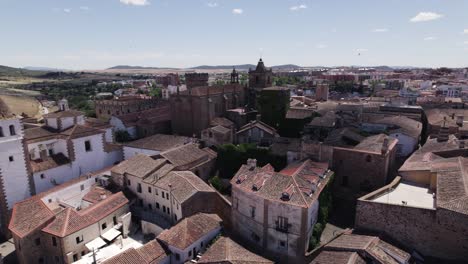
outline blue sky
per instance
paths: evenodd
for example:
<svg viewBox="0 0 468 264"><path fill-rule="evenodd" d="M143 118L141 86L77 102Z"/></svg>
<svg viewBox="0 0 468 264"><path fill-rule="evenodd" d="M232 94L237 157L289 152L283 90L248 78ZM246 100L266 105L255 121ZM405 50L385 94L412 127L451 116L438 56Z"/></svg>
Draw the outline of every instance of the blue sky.
<svg viewBox="0 0 468 264"><path fill-rule="evenodd" d="M256 63L261 53L267 65L291 63L307 66L362 65L379 65L440 67L468 67L468 0L253 0L0 0L0 65L19 66L42 66L72 69L100 69L122 64L148 66L188 67L204 64L210 65Z"/></svg>

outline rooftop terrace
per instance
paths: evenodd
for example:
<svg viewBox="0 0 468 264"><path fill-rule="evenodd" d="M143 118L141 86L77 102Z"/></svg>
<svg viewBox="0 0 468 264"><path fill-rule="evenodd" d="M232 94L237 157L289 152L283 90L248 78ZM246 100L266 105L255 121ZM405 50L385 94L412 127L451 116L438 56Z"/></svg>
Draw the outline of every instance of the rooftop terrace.
<svg viewBox="0 0 468 264"><path fill-rule="evenodd" d="M391 204L402 205L422 208L435 209L435 199L431 190L427 187L408 182L401 181L399 184L392 188L390 188L388 192L383 192L382 195L377 195L369 199L375 202Z"/></svg>

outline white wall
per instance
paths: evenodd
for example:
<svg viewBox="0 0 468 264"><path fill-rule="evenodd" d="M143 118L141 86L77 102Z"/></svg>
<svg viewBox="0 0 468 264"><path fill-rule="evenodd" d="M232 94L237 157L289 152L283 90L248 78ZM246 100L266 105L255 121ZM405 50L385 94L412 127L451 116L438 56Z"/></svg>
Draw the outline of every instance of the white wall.
<svg viewBox="0 0 468 264"><path fill-rule="evenodd" d="M72 167L71 163L64 165L47 170L39 172L33 173L33 177L36 194L46 191L54 187L58 184L61 184L70 180L74 178L71 172ZM41 178L41 174L43 174L45 178ZM56 184L55 185L52 181L55 180Z"/></svg>
<svg viewBox="0 0 468 264"><path fill-rule="evenodd" d="M61 130L65 130L75 125L74 121L74 117L67 117L65 118L61 118Z"/></svg>
<svg viewBox="0 0 468 264"><path fill-rule="evenodd" d="M396 147L399 148L400 152L396 155L403 157L409 156L416 148L418 144L418 140L405 134L401 133L395 133L388 135L393 138L398 139L398 142Z"/></svg>
<svg viewBox="0 0 468 264"><path fill-rule="evenodd" d="M46 149L50 146L55 154L62 153L66 156L68 157L68 151L67 147L66 140L60 139L52 139L50 140L49 140L38 142L28 144L28 154L32 152L34 153L34 158L39 160L40 156L40 152L39 147L41 144L45 150Z"/></svg>
<svg viewBox="0 0 468 264"><path fill-rule="evenodd" d="M105 161L104 143L103 141L102 134L97 134L86 137L74 139L72 141L74 148L73 148L75 155L75 161L71 164L73 164L73 174L76 177L83 174L101 169L105 167L104 161ZM91 141L91 151L87 152L85 149L85 141Z"/></svg>
<svg viewBox="0 0 468 264"><path fill-rule="evenodd" d="M157 155L161 152L159 151L151 150L139 148L136 148L124 146L123 148L124 158L125 160L129 159L134 156L140 154L144 154L150 156Z"/></svg>
<svg viewBox="0 0 468 264"><path fill-rule="evenodd" d="M28 182L28 173L26 167L25 156L22 143L23 133L22 126L19 119L8 119L4 120L0 120L0 125L3 131L4 137L0 137L0 177L2 177L7 204L8 208L12 208L15 203L30 197L30 190ZM14 125L16 135L12 136L11 137L9 127L10 125ZM13 157L13 161L8 160L11 155Z"/></svg>
<svg viewBox="0 0 468 264"><path fill-rule="evenodd" d="M112 116L110 120L110 125L112 125L114 129L114 131L125 130L129 133L132 138L136 138L137 134L136 127L129 127L127 128L120 119L114 116Z"/></svg>
<svg viewBox="0 0 468 264"><path fill-rule="evenodd" d="M53 128L55 129L59 129L58 126L57 118L47 118L46 121L48 126Z"/></svg>

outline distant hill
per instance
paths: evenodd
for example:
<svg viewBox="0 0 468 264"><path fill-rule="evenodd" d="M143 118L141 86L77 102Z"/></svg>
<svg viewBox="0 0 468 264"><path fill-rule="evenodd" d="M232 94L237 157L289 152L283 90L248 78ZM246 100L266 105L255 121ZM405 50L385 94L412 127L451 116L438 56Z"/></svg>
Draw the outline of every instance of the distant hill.
<svg viewBox="0 0 468 264"><path fill-rule="evenodd" d="M38 67L34 66L25 66L23 69L34 71L48 71L53 72L64 71L68 71L64 69L53 68L47 67L36 66Z"/></svg>
<svg viewBox="0 0 468 264"><path fill-rule="evenodd" d="M237 70L246 71L250 69L255 69L256 65L250 64L243 64L239 65L204 65L186 68L192 70L230 70L235 67ZM184 70L180 68L160 67L147 67L137 66L121 65L120 65L109 68L109 69L128 70L134 70L157 69L177 69ZM302 69L303 67L297 65L291 64L286 64L284 65L279 65L270 67L275 70L282 69L290 69L288 70Z"/></svg>
<svg viewBox="0 0 468 264"><path fill-rule="evenodd" d="M122 65L118 65L107 69L112 70L112 69L117 70L136 70L153 69L176 69L178 68L162 67L148 67L138 66Z"/></svg>
<svg viewBox="0 0 468 264"><path fill-rule="evenodd" d="M45 72L43 71L38 71L30 70L22 68L17 68L5 66L0 65L0 76L7 77L39 77L45 74Z"/></svg>

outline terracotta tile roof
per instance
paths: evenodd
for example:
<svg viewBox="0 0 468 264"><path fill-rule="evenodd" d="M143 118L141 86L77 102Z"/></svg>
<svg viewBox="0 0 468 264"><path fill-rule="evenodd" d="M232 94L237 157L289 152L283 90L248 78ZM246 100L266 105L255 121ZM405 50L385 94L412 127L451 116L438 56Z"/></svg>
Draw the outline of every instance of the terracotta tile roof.
<svg viewBox="0 0 468 264"><path fill-rule="evenodd" d="M160 243L156 240L152 240L141 247L137 249L136 249L138 253L145 261L144 263L153 264L161 263L164 259L168 257L168 253L164 250Z"/></svg>
<svg viewBox="0 0 468 264"><path fill-rule="evenodd" d="M365 264L366 262L355 252L350 252L330 251L322 251L324 252L320 252L318 256L314 258L314 260L309 264L362 264L360 263Z"/></svg>
<svg viewBox="0 0 468 264"><path fill-rule="evenodd" d="M184 250L189 247L194 243L209 233L221 227L222 220L218 216L214 214L209 214L199 213L183 219L177 224L169 229L162 232L157 238L158 240L162 241L167 245L175 247L179 249Z"/></svg>
<svg viewBox="0 0 468 264"><path fill-rule="evenodd" d="M159 151L164 151L190 143L192 139L188 137L179 136L171 135L157 134L152 136L147 137L125 144L126 147L138 148L154 150Z"/></svg>
<svg viewBox="0 0 468 264"><path fill-rule="evenodd" d="M199 148L198 144L187 144L185 145L171 149L160 154L162 157L166 159L176 167L189 165L197 161L207 161L210 157L209 153L205 150Z"/></svg>
<svg viewBox="0 0 468 264"><path fill-rule="evenodd" d="M112 192L111 192L107 190L102 187L98 186L93 186L89 192L85 194L82 200L89 202L93 204L103 200L102 197L104 194L104 197L108 197L112 195Z"/></svg>
<svg viewBox="0 0 468 264"><path fill-rule="evenodd" d="M315 110L310 108L304 107L292 107L290 108L289 108L286 115L286 119L303 119L312 118L312 117L315 112Z"/></svg>
<svg viewBox="0 0 468 264"><path fill-rule="evenodd" d="M252 121L249 123L240 128L238 132L235 134L239 134L249 130L255 127L256 127L270 134L275 135L277 134L277 130L272 127L268 125L263 122L256 120L257 121Z"/></svg>
<svg viewBox="0 0 468 264"><path fill-rule="evenodd" d="M11 219L8 227L10 231L20 237L24 237L41 227L52 221L55 215L40 199L36 199L34 196L28 199L15 204L13 208L12 213Z"/></svg>
<svg viewBox="0 0 468 264"><path fill-rule="evenodd" d="M429 124L435 126L441 126L445 123L446 128L447 127L457 127L456 121L457 117L457 116L461 116L466 117L465 120L467 120L468 118L468 110L460 109L430 109L426 111L426 113L427 119Z"/></svg>
<svg viewBox="0 0 468 264"><path fill-rule="evenodd" d="M39 140L43 141L50 139L59 137L59 133L55 130L51 128L44 126L42 127L38 127L27 129L24 130L24 138L29 142Z"/></svg>
<svg viewBox="0 0 468 264"><path fill-rule="evenodd" d="M197 96L197 97L210 95L214 95L226 93L233 93L234 91L239 92L237 93L243 92L244 88L242 85L238 84L227 84L223 85L203 86L201 86L192 88L191 91L192 96ZM180 95L189 95L189 90L186 90L181 92L180 91Z"/></svg>
<svg viewBox="0 0 468 264"><path fill-rule="evenodd" d="M126 127L129 127L137 125L137 123L151 124L155 124L160 122L171 121L170 112L170 107L169 103L161 102L163 103L159 103L157 107L142 111L127 114L116 116L118 118L123 122Z"/></svg>
<svg viewBox="0 0 468 264"><path fill-rule="evenodd" d="M227 128L231 128L234 127L234 123L230 120L226 118L222 117L216 117L212 119L210 123L210 126L217 126L219 125Z"/></svg>
<svg viewBox="0 0 468 264"><path fill-rule="evenodd" d="M278 173L271 170L269 165L262 168L256 167L252 169L249 165L243 165L232 179L231 182L233 188L238 188L242 191L246 192L250 192L269 200L286 203L303 207L309 207L318 197L323 188L327 185L330 174L327 163L318 163L307 160L303 162L292 164Z"/></svg>
<svg viewBox="0 0 468 264"><path fill-rule="evenodd" d="M68 139L73 139L85 137L98 134L102 134L105 132L102 130L98 129L81 125L76 125L60 133L68 137Z"/></svg>
<svg viewBox="0 0 468 264"><path fill-rule="evenodd" d="M104 264L143 264L147 263L143 257L139 254L137 250L133 248L129 248L121 253L108 259L101 263Z"/></svg>
<svg viewBox="0 0 468 264"><path fill-rule="evenodd" d="M101 129L111 128L112 127L109 122L110 121L105 121L100 119L87 117L85 122L86 126Z"/></svg>
<svg viewBox="0 0 468 264"><path fill-rule="evenodd" d="M229 263L234 264L263 263L268 264L273 262L260 256L253 253L248 250L227 237L221 237L205 252L197 263L207 264L210 263Z"/></svg>
<svg viewBox="0 0 468 264"><path fill-rule="evenodd" d="M369 263L390 264L407 263L411 257L410 254L386 242L375 236L368 236L349 233L344 233L324 246L319 253L310 264L329 263ZM329 260L331 262L325 262Z"/></svg>
<svg viewBox="0 0 468 264"><path fill-rule="evenodd" d="M147 155L139 154L134 156L129 159L122 162L111 169L112 172L123 175L125 173L130 174L136 177L143 178L147 177L151 173L152 173L159 168L165 163L165 159L160 159L156 160Z"/></svg>
<svg viewBox="0 0 468 264"><path fill-rule="evenodd" d="M384 134L381 134L377 135L368 137L363 140L357 145L353 149L372 152L381 152L384 141L386 138L388 141L388 149L390 150L395 146L398 141L399 140L390 137Z"/></svg>
<svg viewBox="0 0 468 264"><path fill-rule="evenodd" d="M328 137L324 140L324 144L331 146L341 147L345 147L354 146L358 144L365 139L365 137L359 134L359 130L350 127L347 127L343 128L335 129L329 133Z"/></svg>
<svg viewBox="0 0 468 264"><path fill-rule="evenodd" d="M331 128L335 127L337 118L337 115L332 111L328 111L319 117L315 117L308 125L308 126L317 127L324 127Z"/></svg>
<svg viewBox="0 0 468 264"><path fill-rule="evenodd" d="M214 192L214 190L200 178L196 175L191 172L187 171L180 171L174 172L174 171L169 173L154 183L155 185L162 189L169 191L169 185L171 185L171 193L176 200L180 203L182 203L187 200L194 195L199 192Z"/></svg>
<svg viewBox="0 0 468 264"><path fill-rule="evenodd" d="M71 208L67 208L58 213L53 221L41 230L47 233L60 237L65 237L99 221L125 205L130 201L120 192L110 196L107 198L81 211L76 211Z"/></svg>
<svg viewBox="0 0 468 264"><path fill-rule="evenodd" d="M69 110L65 111L59 111L52 113L47 114L42 117L46 118L58 118L73 117L84 116L84 113L79 111L73 110Z"/></svg>
<svg viewBox="0 0 468 264"><path fill-rule="evenodd" d="M301 139L295 138L289 138L279 137L274 140L274 142L271 146L271 150L273 154L283 156L287 155L288 150L289 151L296 152L300 152L301 150Z"/></svg>

